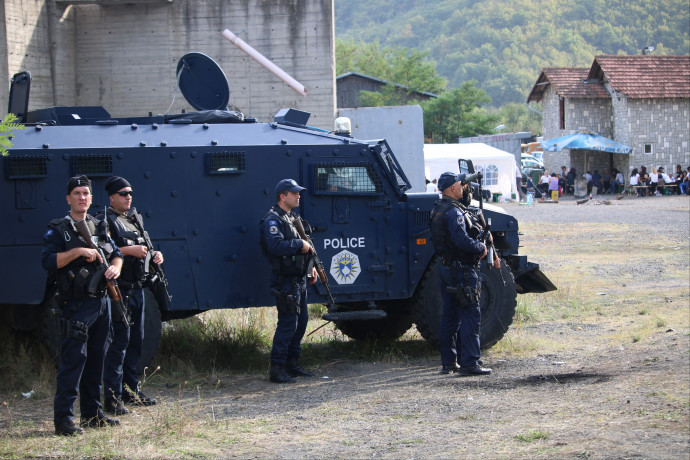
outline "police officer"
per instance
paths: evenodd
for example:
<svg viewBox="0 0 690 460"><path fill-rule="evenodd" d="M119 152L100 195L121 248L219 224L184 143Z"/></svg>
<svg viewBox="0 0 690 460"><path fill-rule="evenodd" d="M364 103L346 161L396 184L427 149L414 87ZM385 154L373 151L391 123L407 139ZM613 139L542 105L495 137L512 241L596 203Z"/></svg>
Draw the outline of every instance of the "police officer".
<svg viewBox="0 0 690 460"><path fill-rule="evenodd" d="M77 435L84 432L74 421L74 405L78 393L80 397L81 427L101 427L119 425L119 420L110 418L103 413L100 401L101 384L104 358L110 326L110 305L106 298L106 280L113 280L119 277L122 264L122 254L112 240L108 237L103 224L86 213L92 202L91 183L85 175L68 179L66 199L71 211L64 218L51 221L45 234L42 255L42 265L56 281L58 294L56 314L62 334L62 339L54 405L55 432L59 435ZM94 240L109 260L106 271L100 269L103 262L98 251L89 247L76 229L75 222L85 221Z"/></svg>
<svg viewBox="0 0 690 460"><path fill-rule="evenodd" d="M305 370L298 363L301 350L301 342L307 327L308 317L306 279L308 274L310 284L315 284L317 277L311 255L312 249L310 243L300 238L293 222L300 217L295 210L299 205L301 191L306 190L291 179L283 179L275 186L276 203L260 222L260 243L264 254L268 259L272 267L271 284L271 294L276 296L276 304L278 312L278 322L275 333L270 358L270 381L277 383L295 383L294 377L310 377L314 374Z"/></svg>
<svg viewBox="0 0 690 460"><path fill-rule="evenodd" d="M443 306L440 330L440 346L443 374L458 373L463 376L489 374L492 370L481 367L479 334L480 318L479 297L481 289L481 277L478 262L487 255L487 248L480 238L482 231L476 216L467 210L470 200L467 184L461 184L465 179L465 174L455 174L451 172L444 172L439 179L438 186L442 193L442 198L436 202L432 211L430 222L432 243L440 260L439 267L441 291ZM460 353L460 364L458 364L458 344Z"/></svg>
<svg viewBox="0 0 690 460"><path fill-rule="evenodd" d="M113 176L106 182L105 187L110 199L110 207L96 217L102 220L106 218L110 234L124 256L121 276L118 281L123 298L127 299L127 308L130 319L130 328L121 320L114 320L112 326L112 341L106 353L103 378L104 386L104 407L106 412L116 415L128 414L129 410L121 403L144 406L156 405L156 400L147 397L139 390L139 377L136 368L141 357L144 337L144 302L143 285L148 275L148 267L150 262L161 264L164 260L161 252L157 251L149 253L141 232L133 222L129 213L133 199L133 190L128 181L121 177Z"/></svg>

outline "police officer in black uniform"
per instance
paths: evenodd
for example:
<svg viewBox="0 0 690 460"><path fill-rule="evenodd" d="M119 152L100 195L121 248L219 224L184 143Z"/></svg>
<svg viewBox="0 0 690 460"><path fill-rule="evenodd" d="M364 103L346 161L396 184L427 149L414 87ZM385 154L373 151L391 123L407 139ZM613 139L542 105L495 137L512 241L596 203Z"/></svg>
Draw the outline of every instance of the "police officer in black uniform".
<svg viewBox="0 0 690 460"><path fill-rule="evenodd" d="M272 267L271 284L271 293L276 296L276 304L278 311L278 322L275 333L270 358L270 381L277 383L295 383L294 377L310 377L314 374L305 370L298 363L301 350L301 341L306 330L308 318L306 277L312 285L318 279L311 254L312 248L309 242L301 239L293 223L299 216L295 210L299 205L301 191L306 190L291 179L283 179L275 187L276 203L260 222L260 243L264 254L268 259Z"/></svg>
<svg viewBox="0 0 690 460"><path fill-rule="evenodd" d="M54 404L54 419L56 435L77 435L84 431L74 423L74 404L79 393L82 427L101 427L119 425L119 420L107 417L103 412L100 402L101 385L104 358L110 326L110 304L106 298L106 280L119 278L122 262L122 255L118 248L108 236L102 223L86 213L92 202L91 184L87 176L77 176L68 181L66 198L71 210L65 218L52 220L44 237L44 246L42 252L42 265L56 281L58 294L56 315L63 335ZM99 270L99 263L103 262L97 250L89 248L74 226L76 222L85 220L93 239L110 261L106 271Z"/></svg>
<svg viewBox="0 0 690 460"><path fill-rule="evenodd" d="M158 264L164 263L162 252L149 253L143 236L129 214L133 199L132 187L126 179L114 175L106 182L105 187L110 199L110 207L96 216L100 220L107 218L108 228L111 236L120 249L124 257L121 275L118 281L123 298L127 299L126 303L130 321L130 328L121 320L113 320L112 329L112 341L106 353L103 378L104 386L104 407L106 412L116 415L128 414L129 410L121 403L144 406L156 405L156 400L147 397L139 390L139 376L136 368L141 357L144 337L144 316L145 312L143 286L148 274L148 267L151 262Z"/></svg>
<svg viewBox="0 0 690 460"><path fill-rule="evenodd" d="M442 193L442 198L435 203L430 219L431 241L440 260L439 265L441 292L443 304L440 332L440 349L444 374L457 373L464 376L489 374L492 370L481 367L479 330L480 322L479 296L481 289L481 277L478 262L487 255L487 248L480 238L482 231L476 215L468 210L470 195L467 189L468 185L461 182L465 180L465 174L455 174L451 172L445 172L439 177L438 186ZM458 353L461 357L458 365Z"/></svg>

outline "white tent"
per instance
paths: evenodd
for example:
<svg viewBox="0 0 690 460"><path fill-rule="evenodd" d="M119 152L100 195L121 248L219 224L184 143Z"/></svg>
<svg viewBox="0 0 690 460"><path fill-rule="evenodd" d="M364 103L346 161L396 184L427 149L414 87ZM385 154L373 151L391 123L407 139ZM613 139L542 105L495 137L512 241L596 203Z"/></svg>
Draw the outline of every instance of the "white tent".
<svg viewBox="0 0 690 460"><path fill-rule="evenodd" d="M458 159L468 159L472 161L476 171L481 171L484 175L483 186L485 190L489 190L493 193L501 193L505 199L510 199L512 194L517 193L516 182L516 175L519 170L515 161L515 157L511 154L483 143L471 143L461 144L424 144L424 161L426 178L430 180L438 179L444 171L459 172Z"/></svg>

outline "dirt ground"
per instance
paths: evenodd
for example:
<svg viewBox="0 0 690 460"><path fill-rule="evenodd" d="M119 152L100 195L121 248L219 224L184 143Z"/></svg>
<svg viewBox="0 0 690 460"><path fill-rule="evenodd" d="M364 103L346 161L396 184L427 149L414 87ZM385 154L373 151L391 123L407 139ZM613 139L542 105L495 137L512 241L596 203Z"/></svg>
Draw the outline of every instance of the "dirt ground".
<svg viewBox="0 0 690 460"><path fill-rule="evenodd" d="M557 293L528 297L520 302L535 318L515 322L504 339L484 355L485 365L493 369L491 376L463 377L439 375L439 357L433 352L407 357L403 350L382 362L333 358L316 366L317 376L291 385L270 384L265 375L222 375L216 387L172 389L161 383L147 390L162 401L161 405L122 417L126 437L91 438L90 448L66 447L68 441L52 437L50 451L35 451L30 438L51 437L52 401L18 401L12 404L12 419L19 422L30 413L45 420L29 429L17 432L0 440L24 448L29 456L172 458L189 457L294 458L690 458L690 248L690 209L688 197L625 198L610 205L594 204L577 205L573 200L527 206L510 203L499 205L518 218L523 235L521 252L529 255L560 289ZM420 337L411 330L406 338L413 348ZM8 410L0 414L0 427L8 427Z"/></svg>

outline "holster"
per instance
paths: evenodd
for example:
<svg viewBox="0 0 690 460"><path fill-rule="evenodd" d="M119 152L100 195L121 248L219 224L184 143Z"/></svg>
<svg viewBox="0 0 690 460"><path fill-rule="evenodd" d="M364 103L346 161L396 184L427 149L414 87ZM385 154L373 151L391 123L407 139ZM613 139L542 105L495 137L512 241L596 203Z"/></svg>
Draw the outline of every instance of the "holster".
<svg viewBox="0 0 690 460"><path fill-rule="evenodd" d="M274 288L269 292L276 297L276 306L279 313L293 313L299 315L300 311L300 305L299 307L298 297L290 293L280 291Z"/></svg>
<svg viewBox="0 0 690 460"><path fill-rule="evenodd" d="M51 309L51 312L55 320L57 329L63 339L66 338L74 338L86 343L88 339L88 327L86 324L79 321L71 320L64 317L62 310L56 309Z"/></svg>
<svg viewBox="0 0 690 460"><path fill-rule="evenodd" d="M473 304L478 304L480 300L480 290L471 288L467 286L461 285L455 286L446 286L447 293L448 292L455 295L458 302L460 308L466 308Z"/></svg>

